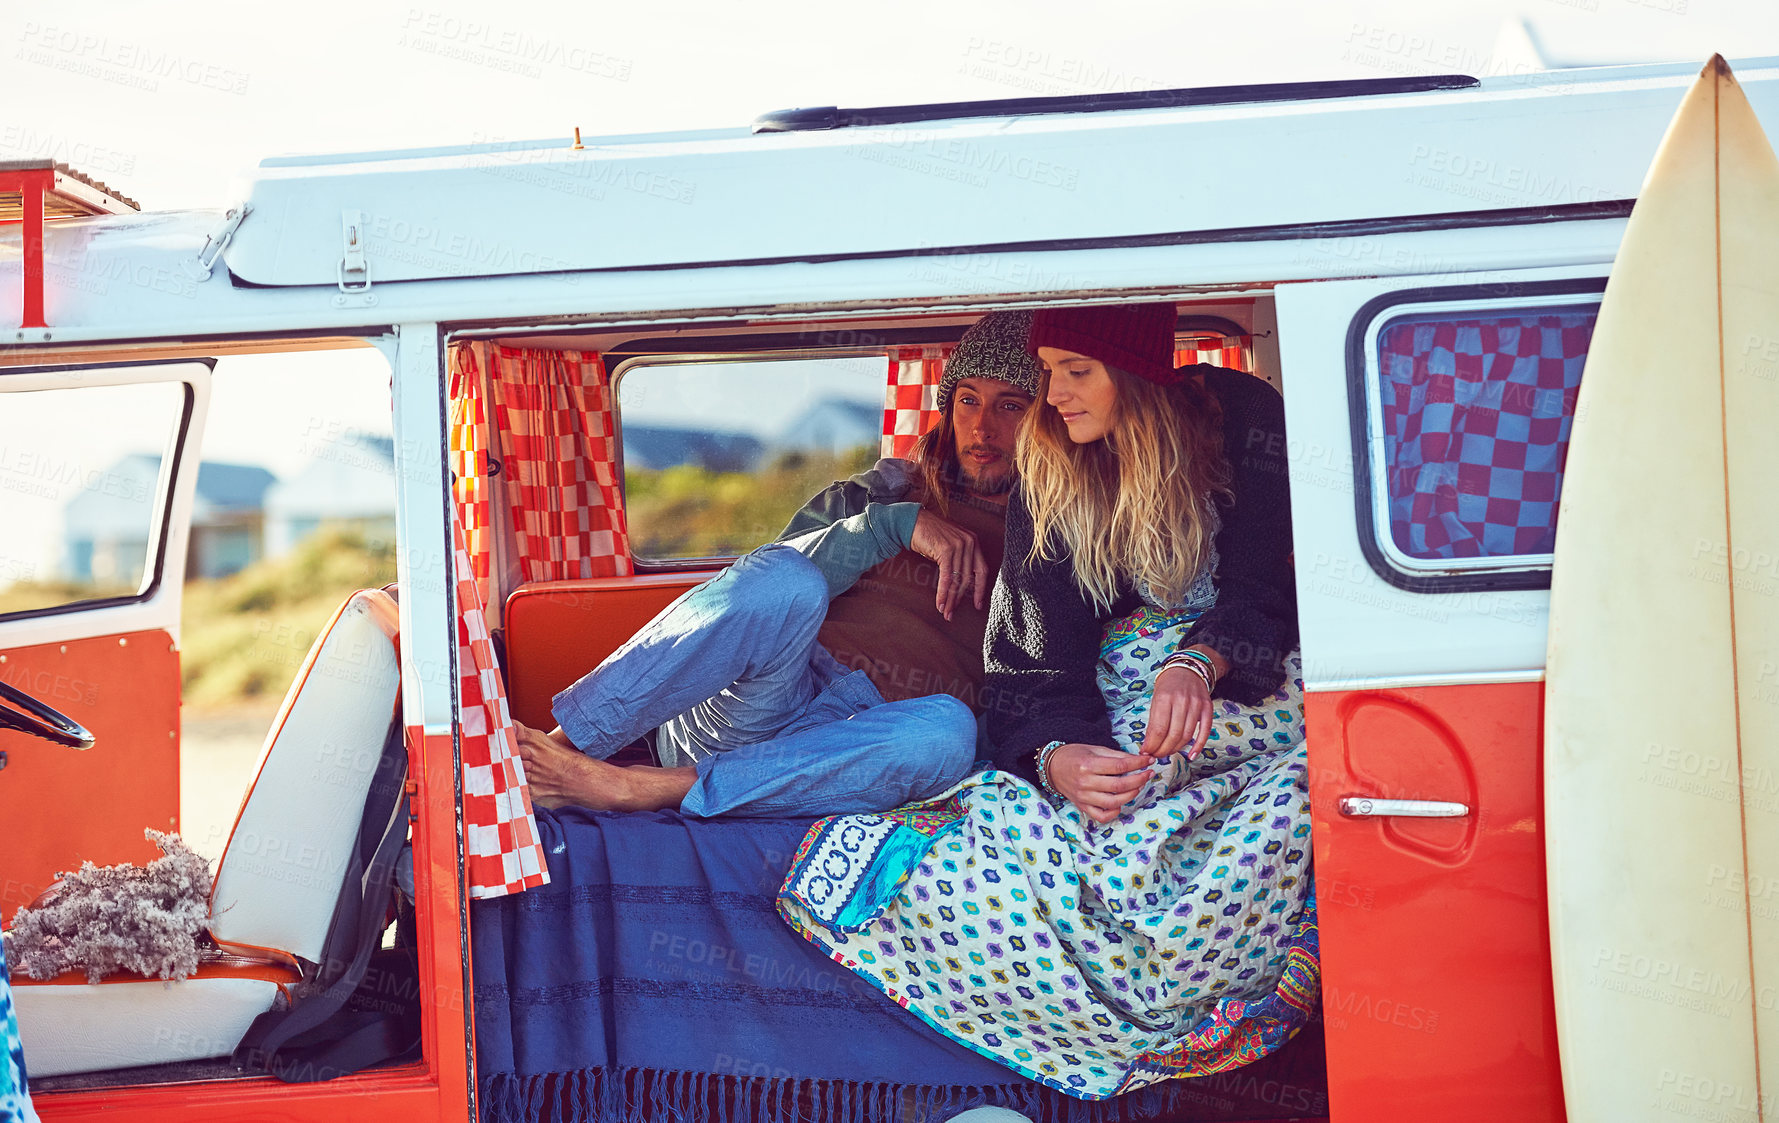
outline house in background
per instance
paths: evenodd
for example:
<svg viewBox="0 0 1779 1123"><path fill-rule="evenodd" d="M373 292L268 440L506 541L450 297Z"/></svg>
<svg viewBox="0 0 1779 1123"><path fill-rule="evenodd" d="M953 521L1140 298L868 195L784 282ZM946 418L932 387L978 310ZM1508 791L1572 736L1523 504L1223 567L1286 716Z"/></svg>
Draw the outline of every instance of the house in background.
<svg viewBox="0 0 1779 1123"><path fill-rule="evenodd" d="M877 448L884 410L876 403L832 397L814 401L769 441L743 432L636 424L620 425L625 470L658 470L687 464L714 472L752 472L762 469L769 454L798 453L821 453L843 456L863 447Z"/></svg>
<svg viewBox="0 0 1779 1123"><path fill-rule="evenodd" d="M265 496L265 547L267 556L280 557L290 552L301 540L325 524L359 531L369 543L394 543L396 492L392 436L350 431L338 438L319 445L309 463L289 479L277 482Z"/></svg>
<svg viewBox="0 0 1779 1123"><path fill-rule="evenodd" d="M836 397L828 397L815 401L783 429L774 442L775 451L821 452L836 456L844 456L863 446L874 448L878 447L885 413L881 404Z"/></svg>
<svg viewBox="0 0 1779 1123"><path fill-rule="evenodd" d="M715 472L746 472L756 467L764 451L764 445L759 439L745 433L633 424L621 427L623 461L626 470L655 470L688 464Z"/></svg>
<svg viewBox="0 0 1779 1123"><path fill-rule="evenodd" d="M208 462L199 466L186 578L227 576L259 560L263 550L264 531L263 500L277 478L268 470L258 466Z"/></svg>
<svg viewBox="0 0 1779 1123"><path fill-rule="evenodd" d="M103 585L137 586L142 577L159 497L160 455L145 453L124 456L98 477L102 485L85 488L63 507L63 575L68 579ZM260 558L263 538L263 499L276 478L263 467L217 462L202 462L197 475L186 577L216 577L235 572Z"/></svg>

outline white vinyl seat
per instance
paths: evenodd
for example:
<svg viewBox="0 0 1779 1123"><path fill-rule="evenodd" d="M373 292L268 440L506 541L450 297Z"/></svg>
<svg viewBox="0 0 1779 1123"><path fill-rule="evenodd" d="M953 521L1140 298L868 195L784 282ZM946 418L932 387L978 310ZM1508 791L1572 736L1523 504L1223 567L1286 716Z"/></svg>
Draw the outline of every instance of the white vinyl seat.
<svg viewBox="0 0 1779 1123"><path fill-rule="evenodd" d="M397 705L400 684L395 600L385 592L366 589L350 596L312 646L271 727L254 781L249 787L214 878L208 932L231 957L203 965L196 976L173 982L116 974L95 985L76 972L43 983L14 976L14 999L27 1062L33 1077L194 1060L231 1053L254 1021L319 958L358 834L363 809Z"/></svg>

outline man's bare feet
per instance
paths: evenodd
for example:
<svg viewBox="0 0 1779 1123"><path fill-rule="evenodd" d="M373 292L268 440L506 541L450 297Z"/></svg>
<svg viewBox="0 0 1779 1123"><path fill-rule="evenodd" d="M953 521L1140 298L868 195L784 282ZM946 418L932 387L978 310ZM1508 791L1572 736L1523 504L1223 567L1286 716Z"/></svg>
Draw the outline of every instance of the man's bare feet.
<svg viewBox="0 0 1779 1123"><path fill-rule="evenodd" d="M619 767L580 753L559 729L547 734L515 722L520 754L533 801L551 809L577 805L598 810L656 810L677 808L697 778L695 768Z"/></svg>
<svg viewBox="0 0 1779 1123"><path fill-rule="evenodd" d="M547 734L515 722L519 752L524 765L525 778L534 802L553 809L571 805L595 806L599 795L601 769L615 773L616 768L581 754L562 734Z"/></svg>

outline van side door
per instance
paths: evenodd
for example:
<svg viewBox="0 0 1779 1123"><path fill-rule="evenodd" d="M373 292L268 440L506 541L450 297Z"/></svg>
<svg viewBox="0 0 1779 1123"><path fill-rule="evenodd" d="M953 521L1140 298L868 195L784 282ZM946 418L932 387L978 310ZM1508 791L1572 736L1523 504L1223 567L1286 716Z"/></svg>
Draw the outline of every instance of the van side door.
<svg viewBox="0 0 1779 1123"><path fill-rule="evenodd" d="M90 750L76 751L12 729L0 728L0 821L7 824L8 842L0 856L0 912L7 920L62 872L83 863L147 862L159 853L144 837L144 828L179 829L180 613L201 432L210 386L209 359L91 366L0 369L0 668L1 681L85 727L96 738Z"/></svg>

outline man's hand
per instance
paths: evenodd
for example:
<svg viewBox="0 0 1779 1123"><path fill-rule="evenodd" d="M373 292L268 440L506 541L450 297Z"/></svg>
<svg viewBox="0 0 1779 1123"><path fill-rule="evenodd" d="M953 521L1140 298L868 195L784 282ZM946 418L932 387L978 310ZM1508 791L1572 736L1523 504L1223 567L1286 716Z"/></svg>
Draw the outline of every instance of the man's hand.
<svg viewBox="0 0 1779 1123"><path fill-rule="evenodd" d="M1073 743L1060 746L1051 753L1045 767L1050 784L1094 822L1102 824L1115 820L1128 802L1138 794L1151 775L1149 758L1095 745Z"/></svg>
<svg viewBox="0 0 1779 1123"><path fill-rule="evenodd" d="M939 570L935 608L945 620L950 621L956 606L966 592L973 592L974 605L979 611L985 607L993 576L975 534L924 508L917 517L909 548L916 553L936 562Z"/></svg>
<svg viewBox="0 0 1779 1123"><path fill-rule="evenodd" d="M1152 689L1144 738L1140 752L1156 759L1164 759L1183 749L1191 760L1202 750L1208 739L1212 717L1211 699L1204 680L1190 669L1170 666L1159 674Z"/></svg>

